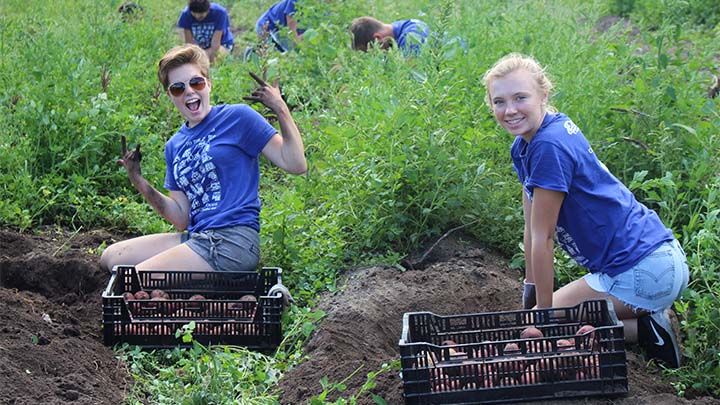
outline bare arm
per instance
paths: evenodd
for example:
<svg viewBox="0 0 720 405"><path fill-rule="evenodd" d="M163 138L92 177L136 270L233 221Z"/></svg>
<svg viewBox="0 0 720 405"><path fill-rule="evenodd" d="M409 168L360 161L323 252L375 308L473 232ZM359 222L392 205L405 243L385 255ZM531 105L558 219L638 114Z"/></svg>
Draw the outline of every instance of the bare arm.
<svg viewBox="0 0 720 405"><path fill-rule="evenodd" d="M292 31L294 35L294 39L297 41L302 41L303 39L303 35L298 33L297 25L298 25L297 21L294 17L290 15L286 15L287 24L288 28Z"/></svg>
<svg viewBox="0 0 720 405"><path fill-rule="evenodd" d="M280 135L275 134L261 152L277 166L293 174L301 174L307 172L307 164L304 153L304 145L299 131L285 102L282 98L279 88L277 78L272 86L250 71L250 75L261 85L251 95L243 98L250 101L260 101L276 114L280 125Z"/></svg>
<svg viewBox="0 0 720 405"><path fill-rule="evenodd" d="M530 230L531 218L531 205L528 196L523 188L522 195L524 222L524 233L523 238L525 261L525 279L530 283L535 283L535 278L532 269L531 259L532 255L532 242Z"/></svg>
<svg viewBox="0 0 720 405"><path fill-rule="evenodd" d="M216 30L213 35L210 47L206 51L211 62L216 58L217 52L221 45L222 36L223 30Z"/></svg>
<svg viewBox="0 0 720 405"><path fill-rule="evenodd" d="M530 223L530 252L529 261L536 287L537 308L552 308L552 302L554 273L553 261L554 255L554 236L560 208L565 197L565 193L535 187L531 206Z"/></svg>
<svg viewBox="0 0 720 405"><path fill-rule="evenodd" d="M185 43L191 44L194 43L193 34L192 36L192 31L188 29L183 29L183 34Z"/></svg>
<svg viewBox="0 0 720 405"><path fill-rule="evenodd" d="M173 225L178 231L182 231L187 228L189 221L189 202L185 194L180 191L171 191L169 197L161 193L148 182L141 174L141 170L140 163L142 158L139 145L133 150L128 151L126 145L126 140L124 136L121 138L123 157L116 162L125 167L128 172L129 179L135 188L142 194L145 199L156 211Z"/></svg>

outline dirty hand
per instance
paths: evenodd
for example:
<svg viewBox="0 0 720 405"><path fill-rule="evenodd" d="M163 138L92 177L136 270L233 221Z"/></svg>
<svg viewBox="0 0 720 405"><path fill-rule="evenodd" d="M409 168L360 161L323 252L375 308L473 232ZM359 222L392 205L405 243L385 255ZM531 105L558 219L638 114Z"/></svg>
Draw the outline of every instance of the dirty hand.
<svg viewBox="0 0 720 405"><path fill-rule="evenodd" d="M254 102L260 102L269 108L274 112L277 113L286 105L279 87L278 79L275 80L272 86L254 73L250 71L249 74L260 86L253 91L250 96L244 96L243 99Z"/></svg>
<svg viewBox="0 0 720 405"><path fill-rule="evenodd" d="M536 304L536 291L534 283L529 283L524 280L523 283L523 288L522 303L524 309L532 309Z"/></svg>
<svg viewBox="0 0 720 405"><path fill-rule="evenodd" d="M278 293L282 295L284 307L287 308L290 304L295 302L289 291L283 284L279 283L271 287L268 293L269 296L276 296Z"/></svg>
<svg viewBox="0 0 720 405"><path fill-rule="evenodd" d="M121 150L122 158L117 160L117 164L125 167L129 175L140 175L140 163L142 158L142 154L140 150L140 144L137 145L135 149L128 151L126 137L123 135L121 138Z"/></svg>

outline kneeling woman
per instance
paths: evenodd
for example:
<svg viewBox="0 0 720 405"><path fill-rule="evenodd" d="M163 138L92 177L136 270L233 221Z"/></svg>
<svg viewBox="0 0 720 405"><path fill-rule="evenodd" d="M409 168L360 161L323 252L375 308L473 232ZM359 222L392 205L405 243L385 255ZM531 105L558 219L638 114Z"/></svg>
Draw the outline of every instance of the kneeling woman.
<svg viewBox="0 0 720 405"><path fill-rule="evenodd" d="M587 299L609 298L624 326L626 340L639 343L650 356L673 368L680 365L680 354L670 319L673 315L671 306L687 286L689 275L684 252L670 230L665 227L657 215L635 199L633 195L607 168L597 157L579 128L564 114L556 113L548 105L552 84L542 68L534 59L517 54L510 54L497 62L483 77L487 93L486 101L499 124L515 138L511 148L512 163L523 188L523 206L525 222L524 239L526 266L525 290L523 300L526 307L550 308L575 305ZM553 265L555 234L559 244L575 261L589 270L589 274L564 286L553 293L554 270Z"/></svg>

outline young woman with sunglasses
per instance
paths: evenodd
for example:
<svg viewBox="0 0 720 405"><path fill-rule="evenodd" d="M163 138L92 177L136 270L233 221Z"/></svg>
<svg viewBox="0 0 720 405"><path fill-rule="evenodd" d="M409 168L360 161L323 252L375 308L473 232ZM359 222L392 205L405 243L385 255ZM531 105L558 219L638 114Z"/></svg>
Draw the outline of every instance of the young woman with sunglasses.
<svg viewBox="0 0 720 405"><path fill-rule="evenodd" d="M666 228L656 213L637 201L633 195L607 168L598 158L581 131L565 114L555 112L548 104L553 86L542 67L533 58L511 53L497 62L485 75L486 101L497 121L514 139L510 152L514 168L523 188L523 208L525 221L524 240L526 276L523 300L525 307L547 308L573 306L588 299L609 299L624 327L626 341L639 343L651 357L672 368L680 366L680 353L671 319L674 315L671 308L687 286L689 275L685 254L670 229ZM589 273L553 292L553 262L555 241L579 264L588 269Z"/></svg>
<svg viewBox="0 0 720 405"><path fill-rule="evenodd" d="M109 271L116 265L134 265L139 270L247 271L256 269L259 259L260 201L258 196L259 176L259 157L261 153L276 165L290 173L301 174L307 170L303 144L299 131L280 93L277 81L272 85L250 73L260 86L245 100L262 102L278 116L280 133L247 104L210 105L211 81L209 75L209 58L199 46L187 44L170 49L159 62L158 76L169 98L186 121L165 145L166 173L164 185L170 195L165 195L152 186L141 174L139 147L128 151L123 137L122 156L118 163L126 168L131 182L157 212L170 222L180 232L147 235L115 243L104 251L101 258L101 267Z"/></svg>

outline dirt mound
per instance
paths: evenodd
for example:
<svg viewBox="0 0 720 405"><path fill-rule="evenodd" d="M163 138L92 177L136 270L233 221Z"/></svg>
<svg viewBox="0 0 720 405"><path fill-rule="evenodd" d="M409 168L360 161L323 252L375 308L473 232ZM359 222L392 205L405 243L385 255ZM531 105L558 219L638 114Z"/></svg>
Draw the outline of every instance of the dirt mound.
<svg viewBox="0 0 720 405"><path fill-rule="evenodd" d="M281 391L280 404L296 404L306 402L310 397L319 395L323 390L319 381L326 376L330 382L343 382L348 387L345 392L333 392L327 397L333 401L339 396L348 397L359 390L366 380L367 374L398 358L398 344L402 330L402 317L405 312L428 311L438 314L459 314L519 309L521 288L520 273L507 268L506 261L467 238L453 236L442 241L421 261L429 264L418 270L401 271L395 268L377 267L353 270L347 273L338 292L324 296L319 306L327 315L306 346L308 360L286 373L280 384ZM648 368L638 353L628 352L629 396L613 402L621 404L676 404L689 402L676 396L672 387L662 380L657 369ZM371 393L381 396L390 404L402 404L402 381L398 374L393 371L380 374ZM608 398L567 400L562 403L607 404ZM375 404L370 394L359 397L358 404ZM703 398L692 403L720 403L712 398Z"/></svg>
<svg viewBox="0 0 720 405"><path fill-rule="evenodd" d="M102 312L100 292L107 282L108 276L99 270L97 257L87 250L96 248L104 241L110 242L111 237L104 233L69 234L61 231L32 235L0 231L0 370L0 402L14 404L86 404L119 403L124 399L129 379L124 367L115 357L113 352L102 344L101 328Z"/></svg>
<svg viewBox="0 0 720 405"><path fill-rule="evenodd" d="M116 238L105 232L71 233L54 229L35 234L23 234L0 230L0 403L19 404L115 404L123 402L131 382L124 365L116 359L112 350L101 343L101 293L110 277L99 270L97 251L99 245L112 243ZM339 382L352 375L345 383L348 388L344 396L356 392L365 381L367 374L398 358L398 343L401 333L402 313L427 310L440 314L451 314L519 308L520 273L506 269L506 261L466 238L452 236L415 261L420 269L401 272L396 268L378 267L355 269L344 274L342 288L324 297L320 306L328 314L305 348L309 359L287 373L281 382L282 404L302 404L322 392L319 380L326 375L331 382ZM629 356L630 396L618 403L651 404L655 405L688 402L676 397L671 386L661 380L657 372L647 368L639 355L630 352ZM383 397L390 404L402 404L401 378L394 371L380 374L372 392ZM609 403L599 400L566 401L566 403ZM358 404L374 403L368 394L359 399ZM715 399L703 398L693 403L719 403Z"/></svg>

